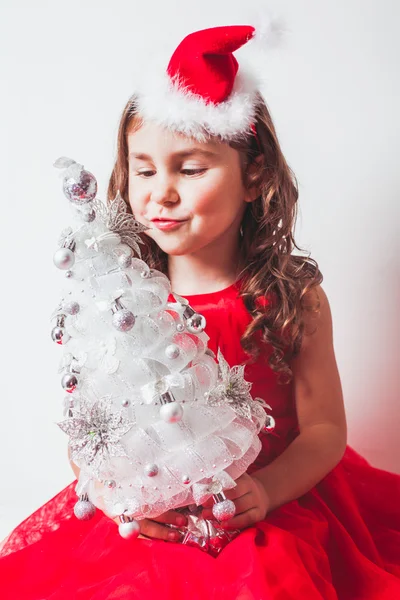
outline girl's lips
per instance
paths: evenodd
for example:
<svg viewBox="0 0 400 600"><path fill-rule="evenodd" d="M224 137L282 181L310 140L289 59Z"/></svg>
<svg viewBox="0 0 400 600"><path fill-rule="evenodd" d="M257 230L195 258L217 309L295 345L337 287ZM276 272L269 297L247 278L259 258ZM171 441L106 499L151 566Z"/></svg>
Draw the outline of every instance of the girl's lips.
<svg viewBox="0 0 400 600"><path fill-rule="evenodd" d="M171 220L170 221L164 220L153 220L152 222L155 227L161 230L168 230L175 229L179 227L184 223L186 222L185 220L181 221L177 221Z"/></svg>

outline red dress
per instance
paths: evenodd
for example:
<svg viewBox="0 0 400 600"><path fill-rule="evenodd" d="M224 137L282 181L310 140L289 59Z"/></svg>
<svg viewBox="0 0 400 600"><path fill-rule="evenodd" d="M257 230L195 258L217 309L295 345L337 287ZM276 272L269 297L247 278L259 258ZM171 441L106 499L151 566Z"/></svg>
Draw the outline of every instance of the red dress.
<svg viewBox="0 0 400 600"><path fill-rule="evenodd" d="M269 513L265 520L242 532L215 558L198 549L177 543L143 539L127 540L120 537L115 523L98 510L93 520L86 522L78 521L72 513L76 500L75 481L30 516L13 531L0 552L0 599L5 600L129 600L133 599L160 600L400 600L400 476L375 468L348 446L343 459L324 479L305 495ZM265 354L256 364L246 366L245 378L253 383L251 394L262 398L271 405L276 424L275 435L261 434L263 449L248 473L267 464L284 450L299 433L292 385L278 385L275 373L267 366ZM250 319L234 285L222 291L188 297L192 306L206 317L210 348L216 353L218 346L231 366L241 363L246 357L238 341Z"/></svg>

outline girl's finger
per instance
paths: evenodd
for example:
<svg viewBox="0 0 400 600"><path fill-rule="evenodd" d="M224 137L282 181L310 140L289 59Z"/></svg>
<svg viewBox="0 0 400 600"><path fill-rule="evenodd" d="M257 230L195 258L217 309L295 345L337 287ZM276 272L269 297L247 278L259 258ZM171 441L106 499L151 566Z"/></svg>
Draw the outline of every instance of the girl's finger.
<svg viewBox="0 0 400 600"><path fill-rule="evenodd" d="M244 512L221 524L221 528L229 530L234 529L239 529L241 530L251 526L257 522L257 518L258 514L256 506Z"/></svg>
<svg viewBox="0 0 400 600"><path fill-rule="evenodd" d="M141 533L146 536L154 539L158 539L166 541L173 541L178 542L181 538L181 533L175 529L167 527L152 520L145 519L141 521Z"/></svg>
<svg viewBox="0 0 400 600"><path fill-rule="evenodd" d="M186 516L174 510L170 510L152 519L154 521L161 523L172 524L178 526L183 526L187 525L188 521Z"/></svg>

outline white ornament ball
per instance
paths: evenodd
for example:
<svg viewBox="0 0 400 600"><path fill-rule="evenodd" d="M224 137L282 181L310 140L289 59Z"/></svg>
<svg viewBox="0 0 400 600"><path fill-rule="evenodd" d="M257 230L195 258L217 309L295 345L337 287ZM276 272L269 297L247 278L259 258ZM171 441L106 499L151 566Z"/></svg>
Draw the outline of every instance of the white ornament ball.
<svg viewBox="0 0 400 600"><path fill-rule="evenodd" d="M197 334L202 333L206 326L206 320L204 316L200 314L196 313L195 314L188 318L186 322L186 326L189 332L192 333Z"/></svg>
<svg viewBox="0 0 400 600"><path fill-rule="evenodd" d="M96 511L96 507L88 500L79 500L74 507L74 513L76 517L80 520L85 521L89 520L94 517Z"/></svg>
<svg viewBox="0 0 400 600"><path fill-rule="evenodd" d="M170 359L175 359L179 357L180 353L180 349L178 345L175 344L171 344L166 347L165 352L166 357Z"/></svg>
<svg viewBox="0 0 400 600"><path fill-rule="evenodd" d="M165 421L170 423L174 423L178 422L182 419L183 413L183 409L180 403L174 402L170 402L170 403L163 405L160 410L160 417Z"/></svg>
<svg viewBox="0 0 400 600"><path fill-rule="evenodd" d="M53 261L56 267L62 270L66 270L71 269L75 262L75 258L74 254L70 249L66 248L59 248L55 253L53 257Z"/></svg>
<svg viewBox="0 0 400 600"><path fill-rule="evenodd" d="M134 520L133 521L123 522L119 524L119 533L124 539L135 538L139 535L140 531L140 527L138 522Z"/></svg>
<svg viewBox="0 0 400 600"><path fill-rule="evenodd" d="M159 469L157 465L155 464L147 464L146 466L145 464L144 470L145 474L149 477L154 477L159 473Z"/></svg>
<svg viewBox="0 0 400 600"><path fill-rule="evenodd" d="M122 332L126 332L132 329L135 323L135 317L132 312L126 309L121 309L114 313L112 319L112 323L114 327L118 330Z"/></svg>
<svg viewBox="0 0 400 600"><path fill-rule="evenodd" d="M234 516L236 512L236 508L234 502L228 499L222 501L215 504L212 509L212 512L215 518L219 521L223 521L228 520Z"/></svg>

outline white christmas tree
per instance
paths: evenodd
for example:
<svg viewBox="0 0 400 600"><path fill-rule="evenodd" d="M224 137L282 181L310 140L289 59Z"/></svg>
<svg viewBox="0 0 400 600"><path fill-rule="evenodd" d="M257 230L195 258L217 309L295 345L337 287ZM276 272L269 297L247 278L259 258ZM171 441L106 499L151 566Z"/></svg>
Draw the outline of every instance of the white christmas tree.
<svg viewBox="0 0 400 600"><path fill-rule="evenodd" d="M222 492L235 486L235 481L255 459L262 447L257 434L263 429L273 430L273 418L264 411L269 407L262 399L250 397L251 383L244 381L244 366L230 368L219 350L217 357L208 349L205 318L193 310L185 299L175 294L170 302L171 287L168 278L161 272L150 269L140 257L140 233L148 230L130 215L120 194L107 206L97 199L97 183L95 177L72 159L59 158L54 165L63 170L63 190L73 209L74 226L63 230L53 262L63 273L63 294L53 316L52 339L64 348L60 368L62 388L68 393L65 399L65 419L58 425L68 434L71 458L81 469L76 491L80 498L75 507L75 515L85 520L94 515L95 506L105 507L109 514L120 517L120 532L123 537L139 534L139 519L156 517L168 510L190 505L199 505L213 495L215 501L213 513L217 521L232 517L236 507Z"/></svg>

